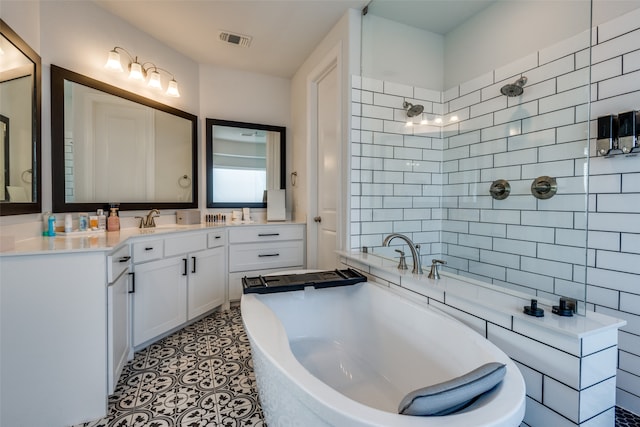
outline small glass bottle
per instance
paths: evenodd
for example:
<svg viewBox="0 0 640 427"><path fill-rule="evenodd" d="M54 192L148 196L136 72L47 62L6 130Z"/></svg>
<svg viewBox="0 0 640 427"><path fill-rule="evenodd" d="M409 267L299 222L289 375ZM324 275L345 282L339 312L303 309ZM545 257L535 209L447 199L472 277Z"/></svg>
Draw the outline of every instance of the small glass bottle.
<svg viewBox="0 0 640 427"><path fill-rule="evenodd" d="M107 226L107 219L105 215L104 216L104 211L103 209L99 209L97 210L98 224L98 229L101 230L106 230Z"/></svg>
<svg viewBox="0 0 640 427"><path fill-rule="evenodd" d="M71 233L73 230L73 224L72 215L70 214L65 214L64 223L64 232L67 233Z"/></svg>
<svg viewBox="0 0 640 427"><path fill-rule="evenodd" d="M87 213L83 212L78 214L78 225L79 231L87 231L88 228L89 218Z"/></svg>

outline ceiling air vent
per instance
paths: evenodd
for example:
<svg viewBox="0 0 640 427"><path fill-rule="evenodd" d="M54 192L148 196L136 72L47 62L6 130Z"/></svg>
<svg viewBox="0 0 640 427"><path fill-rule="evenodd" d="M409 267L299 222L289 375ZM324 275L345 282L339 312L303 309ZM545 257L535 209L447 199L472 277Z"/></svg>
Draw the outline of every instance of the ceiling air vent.
<svg viewBox="0 0 640 427"><path fill-rule="evenodd" d="M225 42L243 47L249 47L252 39L252 37L235 33L233 33L226 31L219 31L219 39Z"/></svg>

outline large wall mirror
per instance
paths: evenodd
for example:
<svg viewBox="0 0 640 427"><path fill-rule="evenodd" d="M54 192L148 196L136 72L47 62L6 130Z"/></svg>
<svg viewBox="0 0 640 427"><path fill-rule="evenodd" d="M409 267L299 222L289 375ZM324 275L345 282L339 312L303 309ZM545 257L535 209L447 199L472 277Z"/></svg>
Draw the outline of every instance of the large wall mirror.
<svg viewBox="0 0 640 427"><path fill-rule="evenodd" d="M197 208L197 117L193 115L59 67L51 65L52 111L52 139L53 207L55 212L93 211L110 203L119 203L122 210Z"/></svg>
<svg viewBox="0 0 640 427"><path fill-rule="evenodd" d="M0 19L0 145L0 165L2 169L0 176L0 215L11 215L41 212L41 179L40 175L41 123L41 60L39 55L3 21Z"/></svg>
<svg viewBox="0 0 640 427"><path fill-rule="evenodd" d="M231 208L238 207L266 207L266 195L268 190L285 189L285 160L286 132L285 127L214 119L207 118L206 123L207 191L207 207Z"/></svg>

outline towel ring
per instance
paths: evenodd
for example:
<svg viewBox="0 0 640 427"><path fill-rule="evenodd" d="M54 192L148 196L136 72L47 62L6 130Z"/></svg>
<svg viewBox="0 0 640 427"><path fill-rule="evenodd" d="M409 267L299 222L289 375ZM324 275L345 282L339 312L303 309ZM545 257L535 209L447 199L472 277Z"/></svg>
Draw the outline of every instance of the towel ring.
<svg viewBox="0 0 640 427"><path fill-rule="evenodd" d="M185 188L185 189L190 187L192 182L188 175L184 175L179 178L178 183L181 188Z"/></svg>
<svg viewBox="0 0 640 427"><path fill-rule="evenodd" d="M32 173L33 173L32 169L28 169L24 171L23 171L21 175L21 178L23 182L28 183L32 183ZM25 179L25 175L29 175L29 177Z"/></svg>

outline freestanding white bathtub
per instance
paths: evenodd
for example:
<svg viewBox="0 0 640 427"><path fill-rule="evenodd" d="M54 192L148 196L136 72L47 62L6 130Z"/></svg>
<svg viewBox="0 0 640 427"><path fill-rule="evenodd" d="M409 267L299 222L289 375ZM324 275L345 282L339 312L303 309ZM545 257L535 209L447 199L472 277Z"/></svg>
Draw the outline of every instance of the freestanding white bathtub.
<svg viewBox="0 0 640 427"><path fill-rule="evenodd" d="M267 294L244 294L241 303L242 318L251 346L261 405L269 427L284 426L383 426L398 427L421 426L475 427L488 426L518 427L524 416L525 404L525 385L521 374L515 365L501 350L471 329L439 311L421 303L412 301L380 285L368 282L349 286ZM451 415L424 417L397 414L399 401L410 391L458 377L488 362L506 363L506 375L500 384L462 411Z"/></svg>

